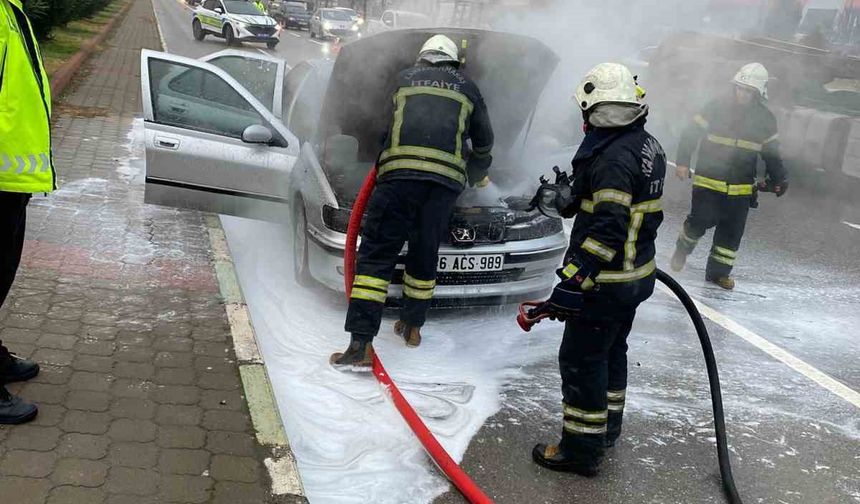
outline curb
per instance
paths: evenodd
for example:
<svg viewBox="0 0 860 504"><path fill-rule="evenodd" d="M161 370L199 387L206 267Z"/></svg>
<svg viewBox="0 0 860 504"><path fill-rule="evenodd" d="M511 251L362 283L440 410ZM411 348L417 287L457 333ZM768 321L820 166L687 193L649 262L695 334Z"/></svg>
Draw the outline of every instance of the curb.
<svg viewBox="0 0 860 504"><path fill-rule="evenodd" d="M107 37L124 17L128 13L135 0L127 0L126 5L118 12L111 19L98 33L84 43L79 50L50 76L50 84L52 97L59 97L71 82L81 67L104 41Z"/></svg>
<svg viewBox="0 0 860 504"><path fill-rule="evenodd" d="M248 308L239 284L232 258L220 218L213 214L205 214L204 218L213 258L214 267L229 324L243 389L257 440L269 453L263 461L271 481L271 492L281 503L307 503L297 463L284 428L272 387L258 344ZM152 7L162 50L169 51L153 2Z"/></svg>

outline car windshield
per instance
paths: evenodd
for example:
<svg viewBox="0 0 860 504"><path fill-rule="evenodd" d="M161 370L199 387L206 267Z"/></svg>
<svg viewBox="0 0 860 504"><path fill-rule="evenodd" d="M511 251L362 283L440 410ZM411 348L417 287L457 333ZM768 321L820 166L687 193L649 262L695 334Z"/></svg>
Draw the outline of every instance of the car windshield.
<svg viewBox="0 0 860 504"><path fill-rule="evenodd" d="M345 13L352 18L354 17L358 17L358 16L357 12L351 9L347 9L343 8L345 9L337 9L341 12L343 12Z"/></svg>
<svg viewBox="0 0 860 504"><path fill-rule="evenodd" d="M278 67L276 63L253 58L235 55L229 55L216 58L208 62L224 70L255 96L267 109L272 109Z"/></svg>
<svg viewBox="0 0 860 504"><path fill-rule="evenodd" d="M401 27L413 27L417 28L426 27L429 23L429 18L425 15L414 13L400 13L398 16L398 20Z"/></svg>
<svg viewBox="0 0 860 504"><path fill-rule="evenodd" d="M351 21L352 19L351 15L348 12L336 10L322 10L322 16L324 19L338 21Z"/></svg>
<svg viewBox="0 0 860 504"><path fill-rule="evenodd" d="M227 12L232 14L249 15L260 15L261 13L253 3L245 1L225 0L224 3Z"/></svg>
<svg viewBox="0 0 860 504"><path fill-rule="evenodd" d="M286 2L282 4L285 11L290 13L294 13L303 14L309 12L306 4L302 2Z"/></svg>

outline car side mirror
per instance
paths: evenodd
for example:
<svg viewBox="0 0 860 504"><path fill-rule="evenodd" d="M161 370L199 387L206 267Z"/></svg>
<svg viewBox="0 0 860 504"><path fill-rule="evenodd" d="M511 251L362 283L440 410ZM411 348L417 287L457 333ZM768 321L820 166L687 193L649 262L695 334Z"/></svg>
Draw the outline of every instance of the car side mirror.
<svg viewBox="0 0 860 504"><path fill-rule="evenodd" d="M269 144L273 138L273 134L271 130L265 126L257 124L254 124L247 127L242 134L242 139L244 143L259 144Z"/></svg>
<svg viewBox="0 0 860 504"><path fill-rule="evenodd" d="M213 11L219 14L224 14L224 12L223 8L219 6L220 7L216 7L212 10L215 10Z"/></svg>

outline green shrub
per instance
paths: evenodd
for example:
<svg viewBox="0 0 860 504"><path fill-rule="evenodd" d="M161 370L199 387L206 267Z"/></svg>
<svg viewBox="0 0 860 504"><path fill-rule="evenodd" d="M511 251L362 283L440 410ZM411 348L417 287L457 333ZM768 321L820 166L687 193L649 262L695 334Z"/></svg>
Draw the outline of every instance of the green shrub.
<svg viewBox="0 0 860 504"><path fill-rule="evenodd" d="M24 0L24 6L25 10L30 19L37 37L44 39L49 37L51 31L54 27L66 25L70 21L92 16L107 6L112 0Z"/></svg>

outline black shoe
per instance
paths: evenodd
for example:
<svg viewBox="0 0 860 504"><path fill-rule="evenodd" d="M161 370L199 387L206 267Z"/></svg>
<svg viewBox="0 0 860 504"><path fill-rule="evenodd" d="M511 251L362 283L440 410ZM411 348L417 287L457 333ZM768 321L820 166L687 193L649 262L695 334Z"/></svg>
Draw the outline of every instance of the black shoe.
<svg viewBox="0 0 860 504"><path fill-rule="evenodd" d="M422 337L421 339L420 327L410 326L405 322L398 320L394 326L395 333L403 338L407 346L414 348L420 346Z"/></svg>
<svg viewBox="0 0 860 504"><path fill-rule="evenodd" d="M0 384L0 424L21 424L32 420L38 415L38 409L34 404L29 403L18 397L12 395Z"/></svg>
<svg viewBox="0 0 860 504"><path fill-rule="evenodd" d="M368 372L372 371L373 359L373 348L371 342L352 340L348 349L344 352L333 353L330 358L330 363L336 370L359 372Z"/></svg>
<svg viewBox="0 0 860 504"><path fill-rule="evenodd" d="M0 384L24 381L31 379L38 375L40 369L38 364L33 361L21 358L14 354L9 352L5 346L0 345Z"/></svg>
<svg viewBox="0 0 860 504"><path fill-rule="evenodd" d="M535 463L550 470L562 472L570 472L587 477L593 477L597 475L599 462L592 457L566 457L562 454L558 445L537 444L532 451L532 457Z"/></svg>

